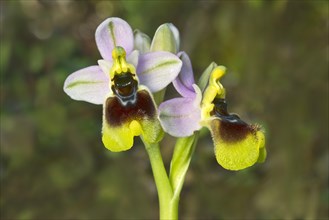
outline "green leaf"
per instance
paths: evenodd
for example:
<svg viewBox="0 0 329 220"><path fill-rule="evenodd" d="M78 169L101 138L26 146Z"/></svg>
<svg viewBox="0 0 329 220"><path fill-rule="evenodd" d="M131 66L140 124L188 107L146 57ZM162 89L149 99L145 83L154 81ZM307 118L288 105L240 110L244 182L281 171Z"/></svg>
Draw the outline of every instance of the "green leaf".
<svg viewBox="0 0 329 220"><path fill-rule="evenodd" d="M197 131L194 135L187 137L177 139L177 141L174 150L173 157L171 161L169 178L173 189L174 194L173 199L178 199L181 190L184 182L185 176L189 166L191 159L192 156L194 152L198 136L198 132Z"/></svg>

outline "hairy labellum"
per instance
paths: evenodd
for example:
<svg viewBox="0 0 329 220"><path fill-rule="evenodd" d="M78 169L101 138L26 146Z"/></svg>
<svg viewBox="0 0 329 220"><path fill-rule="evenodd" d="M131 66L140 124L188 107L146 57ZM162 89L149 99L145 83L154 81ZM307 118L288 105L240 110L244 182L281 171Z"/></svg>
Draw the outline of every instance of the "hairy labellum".
<svg viewBox="0 0 329 220"><path fill-rule="evenodd" d="M211 123L211 127L214 133L218 134L221 139L226 142L234 142L239 141L246 137L250 133L254 134L258 130L258 126L253 126L248 124L242 120L241 120L239 116L235 114L229 114L227 110L227 104L225 99L215 98L213 102L214 108L211 114L219 118L214 120Z"/></svg>
<svg viewBox="0 0 329 220"><path fill-rule="evenodd" d="M108 124L115 127L120 126L125 123L136 119L138 120L145 119L154 119L156 114L156 110L152 99L148 91L144 90L139 90L141 91L136 92L135 104L123 105L119 97L119 96L110 97L106 100L105 109L106 107L105 116L106 120Z"/></svg>

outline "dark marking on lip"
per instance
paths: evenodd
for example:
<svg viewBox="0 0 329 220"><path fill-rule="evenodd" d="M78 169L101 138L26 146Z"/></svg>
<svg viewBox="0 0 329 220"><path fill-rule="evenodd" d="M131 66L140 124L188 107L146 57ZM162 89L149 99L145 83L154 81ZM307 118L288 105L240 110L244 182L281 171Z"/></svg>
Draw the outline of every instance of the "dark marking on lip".
<svg viewBox="0 0 329 220"><path fill-rule="evenodd" d="M248 134L256 135L257 130L258 132L258 128L257 126L249 125L245 123L243 124L237 123L233 123L226 121L218 119L214 119L211 123L211 129L215 138L225 142L234 143L242 140L247 137Z"/></svg>
<svg viewBox="0 0 329 220"><path fill-rule="evenodd" d="M118 96L110 97L106 100L105 107L105 118L107 123L111 126L115 127L120 126L128 122L133 120L152 119L156 118L156 109L153 100L151 96L147 90L140 90L135 93L135 102L124 105Z"/></svg>
<svg viewBox="0 0 329 220"><path fill-rule="evenodd" d="M240 141L245 138L249 134L255 135L259 128L258 126L254 125L250 125L245 122L241 120L239 116L235 114L229 114L227 110L227 104L225 99L216 98L213 102L215 106L210 115L217 117L211 123L211 128L215 138L219 138L225 142L231 142L231 143Z"/></svg>
<svg viewBox="0 0 329 220"><path fill-rule="evenodd" d="M136 101L136 93L138 88L138 84L136 80L134 79L134 75L129 72L118 75L115 75L112 80L113 81L113 85L111 88L114 94L118 96L118 97L124 105L128 103L129 104L134 104Z"/></svg>

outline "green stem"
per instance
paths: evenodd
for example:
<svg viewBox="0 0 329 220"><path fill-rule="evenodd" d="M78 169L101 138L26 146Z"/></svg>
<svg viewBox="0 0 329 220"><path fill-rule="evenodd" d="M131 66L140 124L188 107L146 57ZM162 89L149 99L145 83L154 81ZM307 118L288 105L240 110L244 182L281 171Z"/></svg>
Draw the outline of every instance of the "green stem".
<svg viewBox="0 0 329 220"><path fill-rule="evenodd" d="M180 198L180 194L185 180L185 176L189 167L191 160L192 156L193 156L198 139L199 132L195 132L195 134L191 136L177 139L176 144L171 162L169 179L173 190L173 195L172 202L175 204L174 207L177 207L177 213L178 211L178 206Z"/></svg>
<svg viewBox="0 0 329 220"><path fill-rule="evenodd" d="M152 144L145 142L142 138L147 152L149 156L152 169L158 193L159 200L160 218L162 220L174 220L178 219L178 209L180 197L180 193L184 183L186 173L189 167L191 159L193 155L198 138L198 131L193 135L188 137L182 138L177 139L176 145L174 151L173 157L171 161L170 172L169 179L162 159L161 153L159 148L159 144Z"/></svg>
<svg viewBox="0 0 329 220"><path fill-rule="evenodd" d="M163 220L174 220L178 218L178 203L172 201L173 195L173 191L163 162L161 153L159 148L159 144L152 144L148 143L143 140L145 147L149 157L154 177L159 199L160 219Z"/></svg>

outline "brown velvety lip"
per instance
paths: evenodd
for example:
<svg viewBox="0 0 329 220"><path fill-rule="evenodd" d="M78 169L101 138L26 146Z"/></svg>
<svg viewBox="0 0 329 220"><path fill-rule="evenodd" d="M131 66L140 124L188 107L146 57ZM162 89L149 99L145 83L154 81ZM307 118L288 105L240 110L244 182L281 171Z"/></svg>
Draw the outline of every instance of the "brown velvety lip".
<svg viewBox="0 0 329 220"><path fill-rule="evenodd" d="M233 123L228 121L222 120L219 117L218 119L214 119L211 123L211 127L213 134L214 132L214 137L219 138L223 141L225 142L232 143L238 142L244 139L249 134L253 134L254 136L259 129L259 127L254 125L249 125L246 123Z"/></svg>
<svg viewBox="0 0 329 220"><path fill-rule="evenodd" d="M211 127L215 137L219 137L222 141L231 143L240 141L245 138L249 134L255 135L258 130L259 130L259 126L255 125L250 125L245 122L241 120L239 116L235 114L229 114L227 110L227 104L225 99L219 98L214 98L213 104L215 105L211 115L217 117L211 123Z"/></svg>
<svg viewBox="0 0 329 220"><path fill-rule="evenodd" d="M151 96L147 90L141 90L136 92L136 102L124 105L119 97L115 96L107 98L105 105L105 118L107 123L111 126L116 127L121 126L126 123L133 120L149 119L153 119L156 115L156 111L153 100Z"/></svg>

